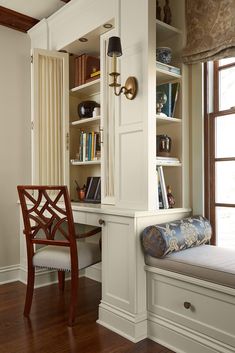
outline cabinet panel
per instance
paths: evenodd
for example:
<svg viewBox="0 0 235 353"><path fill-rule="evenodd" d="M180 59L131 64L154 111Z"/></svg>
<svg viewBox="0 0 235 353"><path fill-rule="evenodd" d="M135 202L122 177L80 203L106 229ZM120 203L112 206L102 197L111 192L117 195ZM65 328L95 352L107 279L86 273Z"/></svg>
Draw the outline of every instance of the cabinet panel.
<svg viewBox="0 0 235 353"><path fill-rule="evenodd" d="M134 231L131 223L128 218L105 216L101 218L105 221L105 223L102 228L102 245L103 249L102 256L102 299L106 302L126 310L133 310L134 300L135 277L134 275L135 271L134 238Z"/></svg>

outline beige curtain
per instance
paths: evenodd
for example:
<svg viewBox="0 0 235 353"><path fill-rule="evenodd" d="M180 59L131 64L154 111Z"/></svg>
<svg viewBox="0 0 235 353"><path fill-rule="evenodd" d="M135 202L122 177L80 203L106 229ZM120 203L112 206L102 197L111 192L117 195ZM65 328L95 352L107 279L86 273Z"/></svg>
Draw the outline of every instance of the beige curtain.
<svg viewBox="0 0 235 353"><path fill-rule="evenodd" d="M39 112L38 121L38 136L39 180L39 184L54 185L63 184L63 165L62 132L62 126L63 98L62 94L63 82L63 60L58 58L47 56L39 55L39 63L38 72L39 80L38 103Z"/></svg>
<svg viewBox="0 0 235 353"><path fill-rule="evenodd" d="M187 41L186 46L183 52L183 61L186 63L194 63L203 62L211 60L215 60L227 57L235 56L235 0L186 0L186 23Z"/></svg>

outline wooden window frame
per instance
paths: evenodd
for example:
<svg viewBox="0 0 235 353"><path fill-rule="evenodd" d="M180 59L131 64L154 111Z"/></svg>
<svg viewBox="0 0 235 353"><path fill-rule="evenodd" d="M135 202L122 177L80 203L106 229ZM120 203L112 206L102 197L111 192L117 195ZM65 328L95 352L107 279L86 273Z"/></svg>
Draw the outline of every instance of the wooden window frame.
<svg viewBox="0 0 235 353"><path fill-rule="evenodd" d="M223 158L215 158L215 125L217 117L226 116L231 114L235 114L235 107L232 107L229 109L219 111L219 72L224 69L235 67L235 62L225 65L219 65L219 61L215 61L213 64L213 111L209 113L209 76L208 63L204 63L204 149L205 187L205 215L210 221L212 225L213 231L211 242L212 245L216 245L216 207L230 207L235 208L235 204L219 203L215 203L215 163L218 161L235 161L235 157Z"/></svg>

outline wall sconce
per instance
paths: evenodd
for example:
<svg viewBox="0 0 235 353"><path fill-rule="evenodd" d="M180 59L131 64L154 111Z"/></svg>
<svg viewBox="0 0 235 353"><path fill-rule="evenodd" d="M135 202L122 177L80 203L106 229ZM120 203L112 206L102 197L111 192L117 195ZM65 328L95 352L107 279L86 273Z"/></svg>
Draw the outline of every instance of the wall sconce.
<svg viewBox="0 0 235 353"><path fill-rule="evenodd" d="M113 82L109 84L110 87L114 87L114 93L116 96L120 96L123 92L126 97L126 98L131 100L135 98L137 93L137 87L138 87L136 78L132 76L128 77L125 83L125 86L122 86L118 92L117 88L121 86L117 81L118 76L120 75L117 71L117 57L121 56L122 54L121 42L119 37L114 36L109 38L108 48L107 55L113 58L113 62L112 71L109 75L113 78Z"/></svg>

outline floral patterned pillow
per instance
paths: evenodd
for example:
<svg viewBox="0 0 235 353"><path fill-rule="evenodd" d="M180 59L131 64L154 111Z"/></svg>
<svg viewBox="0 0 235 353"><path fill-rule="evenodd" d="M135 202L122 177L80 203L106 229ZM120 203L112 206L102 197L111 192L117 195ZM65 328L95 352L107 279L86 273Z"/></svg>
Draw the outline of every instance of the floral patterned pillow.
<svg viewBox="0 0 235 353"><path fill-rule="evenodd" d="M141 235L142 244L145 252L148 255L159 258L163 257L170 253L201 245L209 242L212 234L212 229L209 221L205 217L199 216L191 216L193 217L186 218L168 223L150 226L144 229Z"/></svg>

